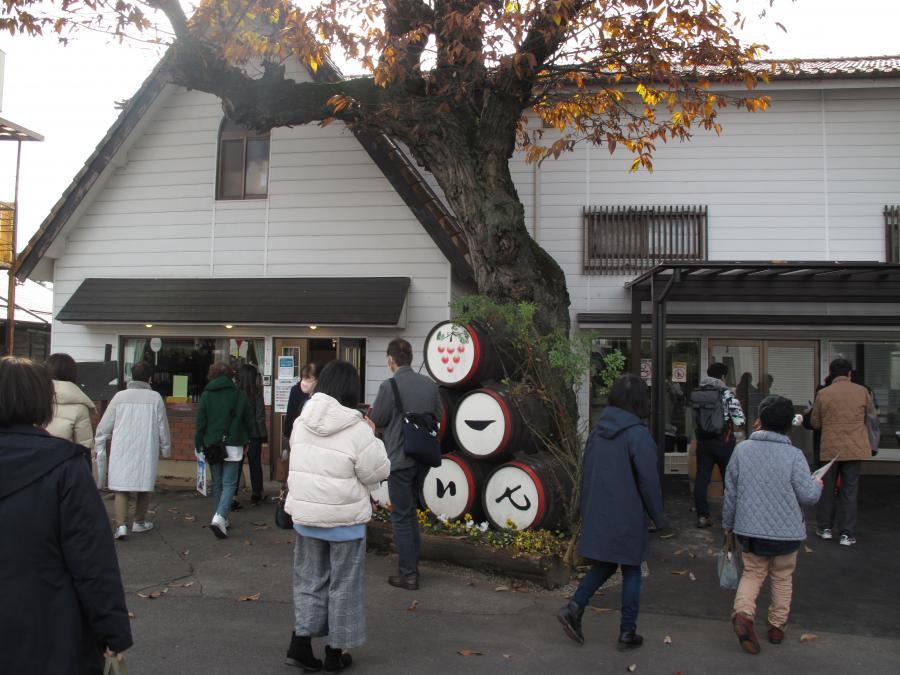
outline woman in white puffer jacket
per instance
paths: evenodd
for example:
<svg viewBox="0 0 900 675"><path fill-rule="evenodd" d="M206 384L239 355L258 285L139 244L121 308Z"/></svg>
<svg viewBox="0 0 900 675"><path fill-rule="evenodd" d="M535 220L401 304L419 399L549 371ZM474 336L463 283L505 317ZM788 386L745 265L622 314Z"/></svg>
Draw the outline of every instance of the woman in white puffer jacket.
<svg viewBox="0 0 900 675"><path fill-rule="evenodd" d="M326 671L338 671L350 665L352 657L342 651L363 644L366 638L364 573L366 524L372 516L370 492L389 476L390 464L383 443L374 436L374 425L358 411L360 382L356 369L346 361L332 361L321 371L315 393L305 405L293 429L290 440L290 467L285 511L292 516L297 534L294 564L294 590L295 624L286 664L316 671L324 665L312 653L311 638L328 635L324 666Z"/></svg>
<svg viewBox="0 0 900 675"><path fill-rule="evenodd" d="M91 422L91 415L95 410L95 405L77 384L77 364L70 355L62 353L57 353L49 356L46 363L50 375L53 381L55 396L53 418L46 428L51 435L68 440L92 450L94 443L94 434ZM90 464L90 456L86 457Z"/></svg>

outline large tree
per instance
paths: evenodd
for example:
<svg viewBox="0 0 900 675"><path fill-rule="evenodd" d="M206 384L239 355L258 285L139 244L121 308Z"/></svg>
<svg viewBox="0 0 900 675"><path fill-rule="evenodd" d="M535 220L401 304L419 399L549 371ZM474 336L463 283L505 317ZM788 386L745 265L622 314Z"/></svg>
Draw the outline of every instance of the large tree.
<svg viewBox="0 0 900 675"><path fill-rule="evenodd" d="M510 173L509 160L518 147L534 162L558 155L583 141L614 149L623 145L634 154L632 169L649 168L656 143L687 139L696 127L720 131L717 115L722 106L735 105L758 111L767 105L765 96L734 95L709 83L739 82L750 90L767 73L753 64L762 46L744 43L735 32L743 17L711 0L328 0L294 3L278 0L204 0L190 17L177 0L134 1L114 0L5 0L0 29L35 34L56 33L65 40L73 29L107 30L120 37L171 41L172 75L175 83L219 96L228 117L257 129L337 120L386 134L404 144L417 162L433 173L456 217L470 251L479 292L501 301L531 301L539 307L536 317L543 331L569 327L569 298L562 269L527 233L523 208ZM357 62L366 76L297 82L285 76L285 60L296 57L317 72L333 54Z"/></svg>

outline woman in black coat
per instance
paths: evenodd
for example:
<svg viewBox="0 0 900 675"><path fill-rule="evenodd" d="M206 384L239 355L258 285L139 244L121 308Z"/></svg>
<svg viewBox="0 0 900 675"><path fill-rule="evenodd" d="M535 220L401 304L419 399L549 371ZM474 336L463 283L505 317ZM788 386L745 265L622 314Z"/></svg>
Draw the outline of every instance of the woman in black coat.
<svg viewBox="0 0 900 675"><path fill-rule="evenodd" d="M620 651L639 647L644 639L636 633L640 599L641 564L647 557L649 542L647 523L648 515L658 529L665 528L665 523L657 464L657 447L642 419L650 414L649 391L641 379L631 373L617 378L610 391L609 400L587 442L583 460L581 506L582 532L577 549L578 554L593 563L571 600L558 614L558 618L568 636L580 644L584 642L581 625L584 609L598 589L620 568L623 576L619 645Z"/></svg>
<svg viewBox="0 0 900 675"><path fill-rule="evenodd" d="M51 436L41 428L53 415L53 385L45 370L26 359L7 357L0 359L0 644L0 673L41 673L100 674L104 667L104 655L121 654L132 645L131 630L117 558L107 516L90 471L82 457L83 447Z"/></svg>

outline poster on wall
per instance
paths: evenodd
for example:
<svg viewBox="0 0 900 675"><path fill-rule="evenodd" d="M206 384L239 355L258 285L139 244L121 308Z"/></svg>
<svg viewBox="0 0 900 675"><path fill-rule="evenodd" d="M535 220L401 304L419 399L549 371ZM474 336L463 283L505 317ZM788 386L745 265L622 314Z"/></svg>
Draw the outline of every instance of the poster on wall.
<svg viewBox="0 0 900 675"><path fill-rule="evenodd" d="M291 379L276 379L274 387L274 412L279 413L286 413L291 389L298 380L291 377Z"/></svg>
<svg viewBox="0 0 900 675"><path fill-rule="evenodd" d="M641 359L641 370L640 368L641 378L649 384L652 379L652 359Z"/></svg>
<svg viewBox="0 0 900 675"><path fill-rule="evenodd" d="M263 390L264 406L272 406L272 391L273 387L269 384L270 385L264 385Z"/></svg>
<svg viewBox="0 0 900 675"><path fill-rule="evenodd" d="M278 356L278 369L277 380L291 380L294 376L294 356Z"/></svg>
<svg viewBox="0 0 900 675"><path fill-rule="evenodd" d="M687 383L687 362L674 362L672 368L672 382L677 383Z"/></svg>

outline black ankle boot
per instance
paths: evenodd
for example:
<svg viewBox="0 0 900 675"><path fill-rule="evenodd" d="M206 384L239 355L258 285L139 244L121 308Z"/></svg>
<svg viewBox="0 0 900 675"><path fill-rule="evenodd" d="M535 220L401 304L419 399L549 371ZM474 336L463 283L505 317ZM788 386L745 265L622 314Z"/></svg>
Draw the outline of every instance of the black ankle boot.
<svg viewBox="0 0 900 675"><path fill-rule="evenodd" d="M557 613L557 618L562 625L567 636L571 639L579 644L584 644L584 637L582 631L582 617L585 610L576 603L571 601Z"/></svg>
<svg viewBox="0 0 900 675"><path fill-rule="evenodd" d="M292 632L292 637L285 662L286 665L298 667L307 672L319 672L322 668L323 662L315 657L312 650L311 639L309 636L298 636Z"/></svg>
<svg viewBox="0 0 900 675"><path fill-rule="evenodd" d="M643 642L643 637L636 633L634 629L630 630L621 630L618 642L618 649L621 651L625 651L637 648L641 646Z"/></svg>
<svg viewBox="0 0 900 675"><path fill-rule="evenodd" d="M325 651L326 657L324 663L324 670L331 672L343 670L351 665L352 659L350 653L343 653L341 649L334 649L326 645Z"/></svg>

